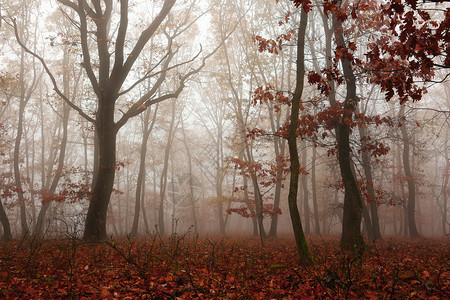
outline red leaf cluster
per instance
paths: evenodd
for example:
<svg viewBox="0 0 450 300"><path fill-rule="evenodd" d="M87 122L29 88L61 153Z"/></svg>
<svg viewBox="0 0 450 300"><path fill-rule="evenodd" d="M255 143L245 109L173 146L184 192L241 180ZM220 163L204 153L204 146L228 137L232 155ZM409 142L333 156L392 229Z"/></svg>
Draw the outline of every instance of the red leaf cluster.
<svg viewBox="0 0 450 300"><path fill-rule="evenodd" d="M265 87L261 86L254 90L252 98L254 107L259 104L268 103L272 101L275 112L279 112L281 105L285 104L289 106L291 105L289 98L286 94L286 92L281 91L277 91L268 83Z"/></svg>
<svg viewBox="0 0 450 300"><path fill-rule="evenodd" d="M265 187L271 186L279 180L283 180L284 177L280 178L278 177L280 174L285 175L289 172L290 164L289 158L281 156L276 157L275 161L265 162L250 162L236 158L231 158L229 159L234 166L235 169L240 171L240 174L252 178L257 179L260 184Z"/></svg>
<svg viewBox="0 0 450 300"><path fill-rule="evenodd" d="M382 204L395 205L396 203L389 198L389 193L381 188L375 188L372 182L365 180L357 180L357 185L361 195L362 199L368 203L374 202L378 206ZM344 184L342 180L340 180L329 186L334 188L345 194ZM373 196L370 192L371 188L373 191Z"/></svg>
<svg viewBox="0 0 450 300"><path fill-rule="evenodd" d="M284 33L280 35L274 39L266 39L258 35L254 35L252 38L253 43L254 43L258 45L258 51L261 52L266 52L266 51L273 54L278 54L280 50L281 51L283 47L283 43L291 40L292 36L295 32L296 31L292 30L287 33Z"/></svg>
<svg viewBox="0 0 450 300"><path fill-rule="evenodd" d="M445 9L442 21L432 20L428 11L418 8L416 0L408 0L405 4L399 1L391 1L382 6L382 12L385 17L385 22L389 29L376 40L369 44L369 49L366 55L367 59L364 68L370 72L372 82L378 84L386 94L386 99L390 100L397 94L402 104L409 100L418 101L426 91L425 87L417 85L416 80L429 81L433 79L436 69L450 67L450 34L448 30L450 26L450 8Z"/></svg>
<svg viewBox="0 0 450 300"><path fill-rule="evenodd" d="M247 200L246 205L243 205L238 208L230 208L225 211L230 214L235 213L242 216L242 217L249 218L249 217L253 218L257 218L256 207L254 201L248 201ZM281 215L282 213L281 208L277 207L272 204L265 204L267 203L263 204L263 216L270 217L275 216L273 215L277 214Z"/></svg>
<svg viewBox="0 0 450 300"><path fill-rule="evenodd" d="M292 0L290 1L294 2L295 6L298 7L302 6L303 9L308 13L312 8L312 1L310 0Z"/></svg>

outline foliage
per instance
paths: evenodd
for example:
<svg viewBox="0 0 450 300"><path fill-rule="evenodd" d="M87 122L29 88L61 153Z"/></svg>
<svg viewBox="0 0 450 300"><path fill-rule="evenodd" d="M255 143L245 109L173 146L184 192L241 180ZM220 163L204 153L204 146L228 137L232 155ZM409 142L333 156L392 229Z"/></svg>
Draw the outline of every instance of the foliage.
<svg viewBox="0 0 450 300"><path fill-rule="evenodd" d="M241 175L258 180L260 188L264 189L262 196L264 196L271 191L275 184L279 181L283 182L289 171L289 159L280 155L276 158L275 162L261 163L263 162L250 162L236 158L230 158L230 160L236 170L238 170ZM257 218L258 215L254 198L239 198L235 197L229 201L244 203L239 207L232 207L227 209L228 214L236 213L246 218ZM276 214L282 214L281 209L270 203L262 203L262 212L263 216L273 217ZM248 189L248 186L242 185L235 188L234 192L236 193ZM247 135L254 139L259 133L251 132ZM307 174L303 169L299 169L302 173ZM247 194L253 194L249 190ZM272 198L267 196L263 198Z"/></svg>
<svg viewBox="0 0 450 300"><path fill-rule="evenodd" d="M340 251L338 240L334 238L313 239L309 242L317 265L311 266L299 266L295 244L291 239L268 240L264 249L256 239L201 239L179 234L165 239L154 236L144 240L112 240L103 244L86 244L75 239L47 241L43 243L28 243L13 242L1 244L0 252L0 298L16 298L133 298L137 297L145 299L179 298L188 299L199 298L264 299L310 299L314 298L341 299L348 298L357 299L405 299L410 298L443 299L448 295L450 284L450 271L448 267L448 249L450 245L448 240L390 240L367 246L368 250L360 259Z"/></svg>
<svg viewBox="0 0 450 300"><path fill-rule="evenodd" d="M378 207L382 204L395 205L399 204L392 200L392 195L389 195L386 191L381 188L375 188L372 182L364 180L357 180L358 188L361 194L362 199L367 203L375 202ZM341 179L339 181L329 186L345 193L344 189L344 185ZM374 195L372 196L370 192L369 188L373 188Z"/></svg>
<svg viewBox="0 0 450 300"><path fill-rule="evenodd" d="M244 205L238 208L231 208L227 209L227 213L229 214L236 213L246 218L252 217L253 218L257 218L256 207L254 203L254 201L246 201L246 205ZM268 216L271 217L276 214L282 214L281 208L277 207L276 208L273 204L269 204L265 203L263 205L262 212L264 216Z"/></svg>
<svg viewBox="0 0 450 300"><path fill-rule="evenodd" d="M81 167L73 167L69 168L65 167L61 170L55 170L54 173L59 172L63 179L59 186L59 190L54 193L47 189L42 189L33 191L40 197L42 203L51 202L56 202L61 203L65 202L72 203L77 202L83 200L88 200L91 195L91 191L90 178L84 175L76 179L76 174L82 174L84 173Z"/></svg>

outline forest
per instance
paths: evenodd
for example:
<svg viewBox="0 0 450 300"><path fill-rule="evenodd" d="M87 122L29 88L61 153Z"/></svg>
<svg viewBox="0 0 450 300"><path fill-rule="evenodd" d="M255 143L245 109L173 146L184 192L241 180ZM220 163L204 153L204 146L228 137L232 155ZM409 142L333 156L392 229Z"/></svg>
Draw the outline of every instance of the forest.
<svg viewBox="0 0 450 300"><path fill-rule="evenodd" d="M5 0L0 3L0 296L6 299L198 299L447 299L450 287L450 216L449 209L450 143L450 1L438 0L154 0L150 1L106 0Z"/></svg>

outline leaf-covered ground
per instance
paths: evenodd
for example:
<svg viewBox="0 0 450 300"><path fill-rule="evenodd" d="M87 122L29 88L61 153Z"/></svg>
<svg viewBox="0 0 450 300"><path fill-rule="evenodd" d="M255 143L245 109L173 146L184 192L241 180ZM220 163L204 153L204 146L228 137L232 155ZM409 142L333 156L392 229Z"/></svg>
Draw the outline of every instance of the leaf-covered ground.
<svg viewBox="0 0 450 300"><path fill-rule="evenodd" d="M315 238L309 241L316 266L302 266L298 264L293 239L286 238L266 241L263 248L257 239L239 238L191 238L184 236L174 236L167 239L156 237L145 239L112 241L100 244L86 244L76 240L54 240L41 243L34 241L0 243L0 299L46 299L61 298L84 299L141 299L287 299L342 299L346 298L371 299L449 299L450 283L449 252L450 240L407 240L391 239L368 245L363 257L353 257L339 250L338 238Z"/></svg>

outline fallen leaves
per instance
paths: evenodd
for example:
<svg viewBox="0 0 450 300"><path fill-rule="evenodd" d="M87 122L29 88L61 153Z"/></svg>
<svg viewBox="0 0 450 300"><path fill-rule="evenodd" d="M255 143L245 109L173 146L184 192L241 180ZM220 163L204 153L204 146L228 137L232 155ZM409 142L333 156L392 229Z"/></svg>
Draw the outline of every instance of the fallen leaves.
<svg viewBox="0 0 450 300"><path fill-rule="evenodd" d="M448 250L450 242L446 240L388 240L369 245L363 257L353 257L339 249L339 239L327 237L311 239L310 245L316 262L315 266L299 266L294 239L267 240L263 249L257 239L241 239L229 238L203 239L178 236L174 238L160 239L156 237L145 240L117 240L108 244L86 244L78 240L60 241L55 240L29 245L15 242L0 244L0 298L58 298L147 299L191 299L195 298L264 299L362 298L369 299L391 298L404 299L411 297L431 299L445 298L449 291L450 277Z"/></svg>

